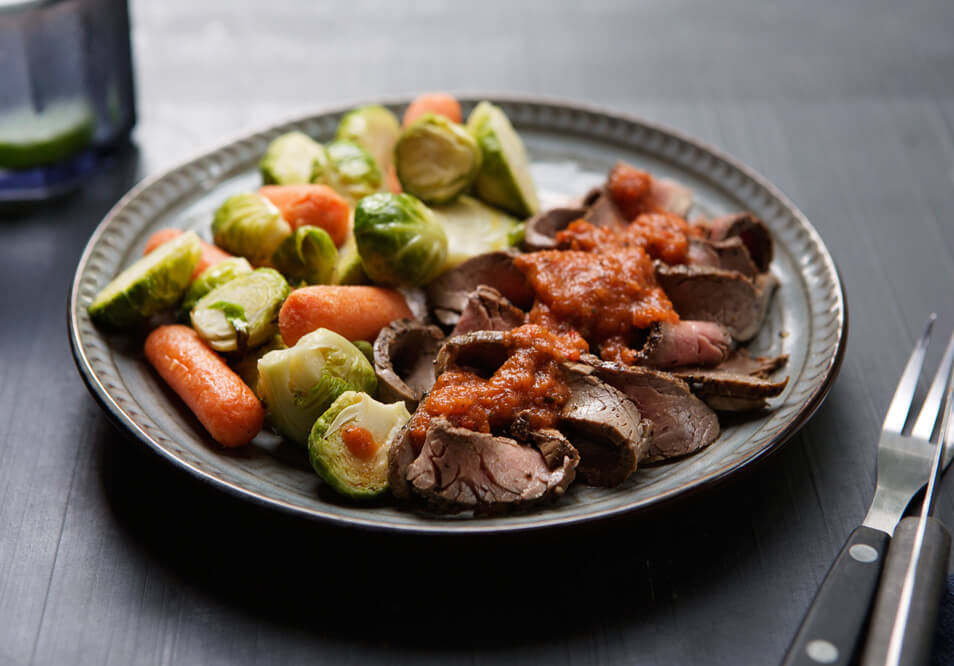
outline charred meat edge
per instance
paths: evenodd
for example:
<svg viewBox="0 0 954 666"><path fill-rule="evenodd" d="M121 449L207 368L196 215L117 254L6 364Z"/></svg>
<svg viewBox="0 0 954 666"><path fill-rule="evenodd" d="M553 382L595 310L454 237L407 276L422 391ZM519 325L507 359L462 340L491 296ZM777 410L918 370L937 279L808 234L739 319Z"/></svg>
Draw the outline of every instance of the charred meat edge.
<svg viewBox="0 0 954 666"><path fill-rule="evenodd" d="M456 325L471 293L481 285L493 287L517 307L528 310L533 303L534 295L522 272L517 269L513 262L517 252L499 251L478 255L447 271L426 286L426 291L428 303L436 319L443 325L451 327Z"/></svg>
<svg viewBox="0 0 954 666"><path fill-rule="evenodd" d="M702 239L691 238L689 244L688 265L701 266L730 271L736 271L749 278L754 278L758 270L742 240L737 237L732 237L725 240L716 242Z"/></svg>
<svg viewBox="0 0 954 666"><path fill-rule="evenodd" d="M741 212L723 216L699 223L705 230L710 241L718 242L733 237L739 237L745 245L758 271L763 272L767 271L772 260L774 252L773 240L767 227L761 219L749 212Z"/></svg>
<svg viewBox="0 0 954 666"><path fill-rule="evenodd" d="M515 306L495 288L480 284L470 295L457 324L452 332L451 337L479 330L506 331L520 326L524 321L526 313Z"/></svg>
<svg viewBox="0 0 954 666"><path fill-rule="evenodd" d="M434 362L440 345L444 338L443 332L437 327L409 319L402 319L391 323L380 331L373 346L374 367L378 380L378 399L386 403L402 401L412 413L425 393L429 391L434 381Z"/></svg>

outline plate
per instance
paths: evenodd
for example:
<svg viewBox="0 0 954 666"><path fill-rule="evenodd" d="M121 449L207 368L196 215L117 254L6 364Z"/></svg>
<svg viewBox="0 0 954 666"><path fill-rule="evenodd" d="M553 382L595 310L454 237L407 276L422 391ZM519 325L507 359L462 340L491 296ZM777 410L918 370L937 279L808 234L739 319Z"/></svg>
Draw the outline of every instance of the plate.
<svg viewBox="0 0 954 666"><path fill-rule="evenodd" d="M337 524L393 531L475 533L528 530L593 520L646 509L713 484L737 473L779 447L803 425L826 395L839 368L844 349L847 317L844 293L836 267L821 238L802 213L765 179L725 154L677 132L619 113L559 101L493 96L523 137L544 207L555 205L602 182L609 167L620 158L661 176L674 178L691 187L697 203L692 215L714 215L749 209L764 220L776 239L776 256L772 269L781 282L762 330L749 347L757 352L789 354L789 385L764 416L728 426L713 445L684 459L638 470L626 483L614 488L594 488L576 484L558 502L499 517L437 516L387 503L364 507L341 502L319 482L301 449L265 432L242 450L223 450L208 437L199 423L144 361L141 338L105 335L91 324L86 307L105 284L140 255L148 235L162 227L192 228L207 239L213 211L228 195L260 186L256 164L269 142L284 131L301 130L321 141L330 140L341 116L354 105L300 118L242 137L138 185L111 210L93 234L78 264L69 302L69 331L76 364L91 393L120 426L170 461L219 488L270 507ZM482 97L462 98L465 113ZM386 104L401 113L406 100Z"/></svg>

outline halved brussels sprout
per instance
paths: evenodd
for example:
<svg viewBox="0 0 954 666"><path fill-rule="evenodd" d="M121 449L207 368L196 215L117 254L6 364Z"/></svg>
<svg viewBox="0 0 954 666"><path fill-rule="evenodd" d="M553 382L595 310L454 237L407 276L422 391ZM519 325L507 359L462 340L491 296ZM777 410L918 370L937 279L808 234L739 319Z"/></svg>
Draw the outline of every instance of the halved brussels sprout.
<svg viewBox="0 0 954 666"><path fill-rule="evenodd" d="M423 116L402 132L395 147L395 163L398 177L404 190L425 202L436 204L449 202L466 190L478 174L481 164L481 151L475 138L463 127L442 116L430 113Z"/></svg>
<svg viewBox="0 0 954 666"><path fill-rule="evenodd" d="M230 257L210 266L193 279L185 293L182 304L182 310L187 313L191 311L198 300L214 289L242 275L252 272L253 268L244 257Z"/></svg>
<svg viewBox="0 0 954 666"><path fill-rule="evenodd" d="M147 318L175 305L186 289L201 255L200 241L195 232L189 231L166 242L125 269L99 292L88 308L89 315L96 324L116 328L125 328L140 323Z"/></svg>
<svg viewBox="0 0 954 666"><path fill-rule="evenodd" d="M293 232L290 225L283 219L279 210L265 197L257 193L241 193L229 197L215 213L212 225L212 231L215 243L232 254L246 257L252 264L259 265L266 264L280 244Z"/></svg>
<svg viewBox="0 0 954 666"><path fill-rule="evenodd" d="M391 442L411 416L402 401L386 405L375 400L365 393L350 391L342 394L314 424L308 440L309 457L313 467L320 477L339 493L355 499L371 499L387 491L388 448Z"/></svg>
<svg viewBox="0 0 954 666"><path fill-rule="evenodd" d="M359 285L368 283L369 279L363 267L354 236L351 234L339 250L337 263L333 283L341 285Z"/></svg>
<svg viewBox="0 0 954 666"><path fill-rule="evenodd" d="M257 393L264 403L275 428L288 439L304 446L315 421L339 395L348 390L374 392L378 383L374 369L362 352L344 337L327 329L319 329L305 335L291 348L269 352L259 360Z"/></svg>
<svg viewBox="0 0 954 666"><path fill-rule="evenodd" d="M191 324L198 334L213 349L221 352L244 351L262 344L276 333L278 328L277 317L282 304L290 292L287 282L279 272L271 268L260 268L232 280L212 290L198 301L191 312Z"/></svg>
<svg viewBox="0 0 954 666"><path fill-rule="evenodd" d="M498 206L522 218L531 216L539 212L540 206L535 187L530 174L529 163L523 143L502 110L489 102L484 101L477 105L468 118L467 127L479 143L483 158L483 162L474 184L477 196L488 203Z"/></svg>
<svg viewBox="0 0 954 666"><path fill-rule="evenodd" d="M365 340L356 340L352 342L371 363L373 363L373 347L371 343Z"/></svg>
<svg viewBox="0 0 954 666"><path fill-rule="evenodd" d="M400 132L400 124L392 112L380 105L370 105L358 108L346 114L339 123L335 137L338 140L350 141L361 146L370 153L383 173L393 164L394 147Z"/></svg>
<svg viewBox="0 0 954 666"><path fill-rule="evenodd" d="M292 283L319 284L329 284L334 276L338 253L334 243L329 234L323 229L313 226L302 226L285 239L272 256L272 264L282 272Z"/></svg>
<svg viewBox="0 0 954 666"><path fill-rule="evenodd" d="M469 196L463 195L453 203L432 207L433 213L441 223L448 239L448 250L445 269L450 269L479 254L505 249L512 246L511 237L519 223L516 219Z"/></svg>
<svg viewBox="0 0 954 666"><path fill-rule="evenodd" d="M229 365L258 396L258 383L259 379L258 368L258 361L266 354L275 350L280 350L288 348L280 334L275 334L268 341L256 348L248 351L245 355L237 359L230 359Z"/></svg>
<svg viewBox="0 0 954 666"><path fill-rule="evenodd" d="M264 183L282 185L311 183L315 174L328 160L323 146L302 132L293 131L281 135L270 143L259 164Z"/></svg>
<svg viewBox="0 0 954 666"><path fill-rule="evenodd" d="M384 180L382 172L369 152L359 145L349 141L333 141L326 146L328 162L312 176L314 182L327 184L353 204L365 196L381 191Z"/></svg>
<svg viewBox="0 0 954 666"><path fill-rule="evenodd" d="M431 210L417 199L407 194L380 193L362 199L355 210L354 235L365 272L375 282L397 286L417 286L432 280L444 267L448 245L447 236Z"/></svg>

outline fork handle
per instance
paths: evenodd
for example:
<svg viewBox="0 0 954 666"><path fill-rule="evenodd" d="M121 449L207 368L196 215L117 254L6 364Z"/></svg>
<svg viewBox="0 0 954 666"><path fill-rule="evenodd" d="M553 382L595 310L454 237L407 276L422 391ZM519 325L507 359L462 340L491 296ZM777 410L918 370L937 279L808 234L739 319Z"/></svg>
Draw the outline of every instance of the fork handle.
<svg viewBox="0 0 954 666"><path fill-rule="evenodd" d="M890 537L885 532L860 525L851 534L823 581L799 629L782 662L783 666L816 666L820 664L846 665L852 663L860 645L875 595Z"/></svg>
<svg viewBox="0 0 954 666"><path fill-rule="evenodd" d="M891 639L901 600L902 591L912 562L914 542L919 523L919 517L903 518L896 529L886 557L883 575L879 586L861 663L866 666L875 666L890 663L916 666L929 663L936 630L936 620L947 574L951 537L941 523L932 517L926 517L926 529L917 564L912 577L913 591L910 613L903 627L897 661L889 657Z"/></svg>

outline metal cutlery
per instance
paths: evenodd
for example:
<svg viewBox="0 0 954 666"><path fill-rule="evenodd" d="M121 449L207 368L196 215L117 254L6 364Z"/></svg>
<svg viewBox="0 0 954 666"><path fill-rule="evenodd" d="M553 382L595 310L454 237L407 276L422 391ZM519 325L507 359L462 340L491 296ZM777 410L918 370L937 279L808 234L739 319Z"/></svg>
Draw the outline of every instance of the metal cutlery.
<svg viewBox="0 0 954 666"><path fill-rule="evenodd" d="M783 666L808 666L818 664L850 664L857 656L875 597L889 541L913 496L926 484L936 452L942 455L937 476L951 463L953 442L948 441L942 453L931 441L951 372L951 362L954 357L954 335L949 343L941 364L910 434L903 435L936 316L932 314L923 335L911 353L885 417L878 446L877 481L874 496L863 523L853 531L827 574L783 660Z"/></svg>

